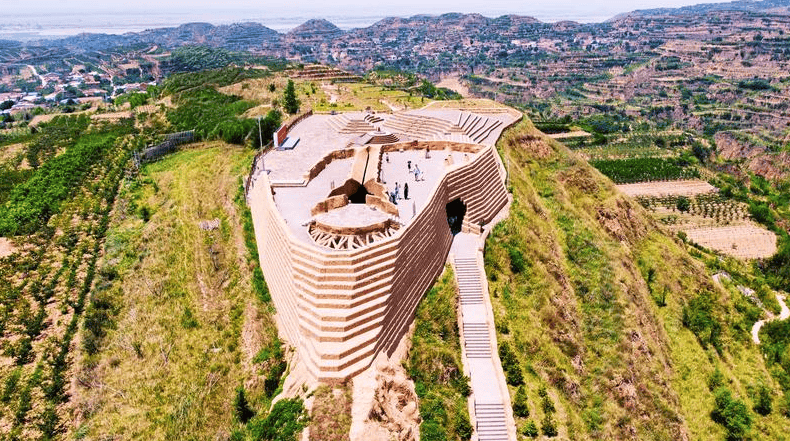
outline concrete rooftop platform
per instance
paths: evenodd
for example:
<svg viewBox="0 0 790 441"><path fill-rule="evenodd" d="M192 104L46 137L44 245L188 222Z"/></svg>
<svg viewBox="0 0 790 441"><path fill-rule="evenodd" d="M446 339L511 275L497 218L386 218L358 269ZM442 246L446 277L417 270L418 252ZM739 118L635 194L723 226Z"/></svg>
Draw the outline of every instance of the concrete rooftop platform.
<svg viewBox="0 0 790 441"><path fill-rule="evenodd" d="M471 162L484 146L494 144L504 129L515 121L516 117L505 109L489 109L480 114L465 110L440 108L393 113L352 112L335 114L314 114L303 119L290 129L287 137L300 140L294 149L269 151L263 159L277 208L286 224L296 238L312 247L322 248L326 244L318 244L309 231L315 223L340 227L360 228L390 219L406 227L421 211L434 193L438 183L450 168ZM346 206L341 197L330 200L354 176L367 182L356 182L367 187L372 179L379 185L373 185L382 191L377 195L385 204L365 203L358 207ZM380 157L369 159L361 158L357 153L372 146ZM331 204L333 209L324 213L315 212L318 204ZM413 147L413 142L434 143L432 147ZM394 204L389 205L390 197L397 189L398 193ZM387 136L371 136L378 132ZM414 172L418 169L422 172L417 177Z"/></svg>
<svg viewBox="0 0 790 441"><path fill-rule="evenodd" d="M272 150L265 155L265 164L273 184L280 182L296 183L305 181L305 173L329 153L333 151L354 147L355 141L366 134L378 129L394 134L400 142L416 140L423 141L448 141L487 145L493 145L501 134L502 130L517 119L513 114L504 109L499 113L476 114L468 111L455 109L419 109L393 114L384 113L350 112L333 115L323 114L314 114L295 125L288 134L289 139L299 138L299 142L293 150Z"/></svg>
<svg viewBox="0 0 790 441"><path fill-rule="evenodd" d="M455 234L461 231L476 234L508 204L508 193L504 184L505 170L493 145L504 129L520 118L514 110L485 108L476 113L459 109L423 110L390 114L355 113L307 116L277 134L300 139L294 150L274 151L257 160L246 189L258 242L259 260L277 310L278 327L284 338L297 349L309 372L321 381L343 381L366 369L378 353L391 354L410 323L419 300L443 270Z"/></svg>

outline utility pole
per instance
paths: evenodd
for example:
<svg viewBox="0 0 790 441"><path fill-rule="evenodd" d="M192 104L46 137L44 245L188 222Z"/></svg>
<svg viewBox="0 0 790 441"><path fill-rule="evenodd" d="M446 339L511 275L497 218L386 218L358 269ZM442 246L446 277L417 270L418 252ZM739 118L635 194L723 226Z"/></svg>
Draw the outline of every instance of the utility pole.
<svg viewBox="0 0 790 441"><path fill-rule="evenodd" d="M262 151L263 146L262 141L261 122L261 116L259 115L257 119L259 131L259 136L260 150Z"/></svg>
<svg viewBox="0 0 790 441"><path fill-rule="evenodd" d="M259 151L261 163L261 167L265 174L266 171L263 152L262 136L261 125L261 116L259 115L257 119L258 123L259 133L259 144L260 146Z"/></svg>

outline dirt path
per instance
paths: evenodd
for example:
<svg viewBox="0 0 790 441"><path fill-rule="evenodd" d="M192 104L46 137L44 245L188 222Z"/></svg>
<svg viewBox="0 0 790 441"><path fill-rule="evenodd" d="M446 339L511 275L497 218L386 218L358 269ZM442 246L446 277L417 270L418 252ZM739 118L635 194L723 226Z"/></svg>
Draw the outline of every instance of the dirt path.
<svg viewBox="0 0 790 441"><path fill-rule="evenodd" d="M27 66L32 72L33 76L37 77L41 82L42 83L42 87L47 87L48 84L44 77L39 74L36 69L33 65L27 65Z"/></svg>
<svg viewBox="0 0 790 441"><path fill-rule="evenodd" d="M752 338L755 343L758 344L760 343L759 336L759 332L763 325L768 322L775 320L784 320L790 318L790 309L785 302L785 296L776 293L777 300L782 308L778 317L769 317L769 318L757 321L753 326L752 331Z"/></svg>
<svg viewBox="0 0 790 441"><path fill-rule="evenodd" d="M391 103L388 101L383 99L379 99L379 102L385 105L395 112L403 110L407 109L406 108L402 106L396 106Z"/></svg>
<svg viewBox="0 0 790 441"><path fill-rule="evenodd" d="M336 103L338 99L338 95L336 93L338 89L337 86L332 85L323 83L321 86L325 93L329 95L329 104Z"/></svg>

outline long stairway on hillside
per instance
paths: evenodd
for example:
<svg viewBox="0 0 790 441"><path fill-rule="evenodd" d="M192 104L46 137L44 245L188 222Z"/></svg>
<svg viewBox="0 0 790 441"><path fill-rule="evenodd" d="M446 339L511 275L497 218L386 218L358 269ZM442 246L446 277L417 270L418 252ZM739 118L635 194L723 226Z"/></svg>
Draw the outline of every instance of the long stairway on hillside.
<svg viewBox="0 0 790 441"><path fill-rule="evenodd" d="M452 247L456 280L458 285L462 323L461 330L463 345L462 351L469 367L474 403L474 419L476 423L477 439L481 441L509 441L508 420L509 416L505 409L505 403L501 390L507 387L501 384L504 375L497 375L497 371L502 369L492 356L496 346L492 319L489 319L489 307L483 285L484 271L477 262L477 236L465 233L461 233L456 236ZM514 425L511 416L510 426Z"/></svg>

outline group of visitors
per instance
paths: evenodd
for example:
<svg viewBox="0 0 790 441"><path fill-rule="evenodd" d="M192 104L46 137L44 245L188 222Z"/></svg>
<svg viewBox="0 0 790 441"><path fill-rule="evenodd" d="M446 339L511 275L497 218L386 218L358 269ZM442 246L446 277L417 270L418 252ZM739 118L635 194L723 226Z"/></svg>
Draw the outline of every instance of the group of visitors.
<svg viewBox="0 0 790 441"><path fill-rule="evenodd" d="M411 161L407 161L407 165L408 171L409 173L414 175L415 182L416 181L422 181L424 180L423 173L419 168L417 164L415 163L413 169L412 166Z"/></svg>
<svg viewBox="0 0 790 441"><path fill-rule="evenodd" d="M403 199L408 200L409 198L409 188L408 183L403 183L402 188L397 181L395 184L394 190L387 192L390 202L397 204L399 200ZM414 165L410 159L407 163L407 167L408 173L414 175L415 182L424 181L424 177L423 172L416 163ZM385 161L389 164L389 155L385 154ZM402 192L402 198L401 195L401 190Z"/></svg>
<svg viewBox="0 0 790 441"><path fill-rule="evenodd" d="M396 181L395 187L393 192L389 193L390 202L394 204L398 203L397 201L401 199L400 192L401 188ZM409 200L409 190L408 183L404 183L402 190L403 190L403 199Z"/></svg>

